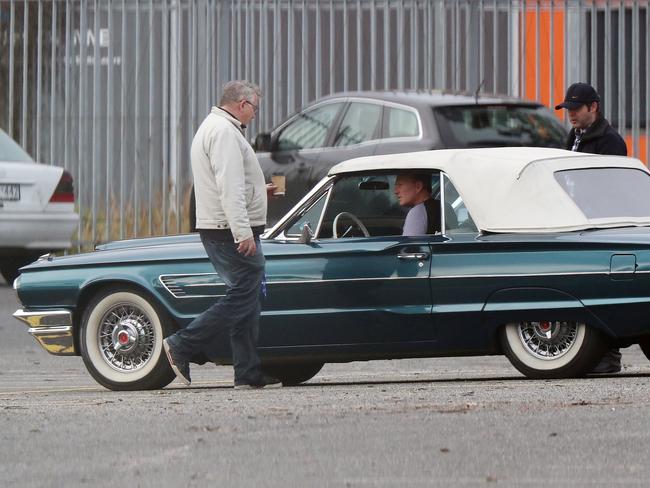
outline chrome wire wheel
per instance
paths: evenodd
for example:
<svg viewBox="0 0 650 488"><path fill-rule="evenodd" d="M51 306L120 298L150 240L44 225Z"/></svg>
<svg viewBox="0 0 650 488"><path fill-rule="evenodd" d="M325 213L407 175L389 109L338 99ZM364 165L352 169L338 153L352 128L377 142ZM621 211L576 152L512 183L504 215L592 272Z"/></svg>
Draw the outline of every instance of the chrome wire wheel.
<svg viewBox="0 0 650 488"><path fill-rule="evenodd" d="M570 375L574 364L584 355L585 347L590 348L586 340L588 328L583 322L574 322L543 321L539 322L519 322L506 324L502 330L502 340L504 352L516 368L530 377L546 377L563 376L565 371Z"/></svg>
<svg viewBox="0 0 650 488"><path fill-rule="evenodd" d="M542 322L522 322L518 324L518 334L522 344L532 356L544 360L555 360L567 354L576 342L578 334L578 324L575 322L541 321Z"/></svg>
<svg viewBox="0 0 650 488"><path fill-rule="evenodd" d="M98 330L98 344L103 357L107 364L118 371L125 372L133 372L145 366L152 357L155 343L155 331L151 320L142 309L131 303L121 303L110 308L101 320Z"/></svg>
<svg viewBox="0 0 650 488"><path fill-rule="evenodd" d="M174 327L171 319L165 310L146 294L137 290L125 288L118 285L105 288L96 294L86 307L81 322L80 351L87 369L98 382L109 389L118 390L132 390L160 388L170 383L174 376L162 348L162 339L174 332Z"/></svg>

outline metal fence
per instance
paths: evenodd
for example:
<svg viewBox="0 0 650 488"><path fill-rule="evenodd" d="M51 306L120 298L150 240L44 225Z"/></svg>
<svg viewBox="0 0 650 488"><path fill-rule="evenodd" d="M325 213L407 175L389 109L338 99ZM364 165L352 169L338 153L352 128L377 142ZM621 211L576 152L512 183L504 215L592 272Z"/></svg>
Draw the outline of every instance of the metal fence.
<svg viewBox="0 0 650 488"><path fill-rule="evenodd" d="M650 150L645 134L648 126L650 91L648 35L650 28L648 1L523 0L0 0L0 126L22 144L38 161L64 166L74 175L82 221L77 238L79 248L115 238L175 233L187 230L188 189L191 184L188 149L195 129L218 98L220 88L227 80L244 78L258 82L265 92L260 112L248 135L268 129L311 100L333 92L362 89L439 89L504 94L538 100L552 106L560 100L567 85L575 81L592 82L602 94L605 114L626 137L631 154L650 161Z"/></svg>

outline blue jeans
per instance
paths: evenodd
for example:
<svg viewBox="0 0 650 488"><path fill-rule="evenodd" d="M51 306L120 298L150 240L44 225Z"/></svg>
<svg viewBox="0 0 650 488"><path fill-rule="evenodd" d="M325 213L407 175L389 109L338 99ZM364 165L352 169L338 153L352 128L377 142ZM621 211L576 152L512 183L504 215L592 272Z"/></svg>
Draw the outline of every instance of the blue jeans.
<svg viewBox="0 0 650 488"><path fill-rule="evenodd" d="M257 253L253 256L245 256L237 252L237 243L215 239L209 230L199 230L202 243L213 266L226 285L226 294L213 305L195 319L185 328L180 330L168 339L175 353L188 361L195 353L204 352L207 357L214 357L210 352L210 345L216 337L226 329L230 329L230 337L233 359L235 381L244 383L256 380L260 374L260 359L256 349L259 332L259 320L261 308L260 299L260 288L264 273L265 259L258 239L256 236Z"/></svg>

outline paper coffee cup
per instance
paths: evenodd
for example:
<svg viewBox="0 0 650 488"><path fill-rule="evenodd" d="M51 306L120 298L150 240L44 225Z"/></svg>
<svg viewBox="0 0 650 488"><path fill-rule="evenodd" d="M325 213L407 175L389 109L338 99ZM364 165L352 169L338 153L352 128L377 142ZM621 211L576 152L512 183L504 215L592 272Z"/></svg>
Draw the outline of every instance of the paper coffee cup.
<svg viewBox="0 0 650 488"><path fill-rule="evenodd" d="M276 186L275 191L274 189L273 195L277 195L280 196L285 195L286 189L285 184L286 186L286 177L283 175L272 175L271 180L272 184Z"/></svg>

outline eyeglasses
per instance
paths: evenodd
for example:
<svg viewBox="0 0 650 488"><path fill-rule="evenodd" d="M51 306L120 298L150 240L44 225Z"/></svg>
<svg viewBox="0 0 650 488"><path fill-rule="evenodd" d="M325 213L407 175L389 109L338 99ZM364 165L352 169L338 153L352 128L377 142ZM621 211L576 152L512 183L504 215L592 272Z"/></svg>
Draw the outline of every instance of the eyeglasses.
<svg viewBox="0 0 650 488"><path fill-rule="evenodd" d="M251 102L247 100L244 100L244 102L248 104L252 107L254 112L257 113L259 109L259 106L254 104Z"/></svg>

